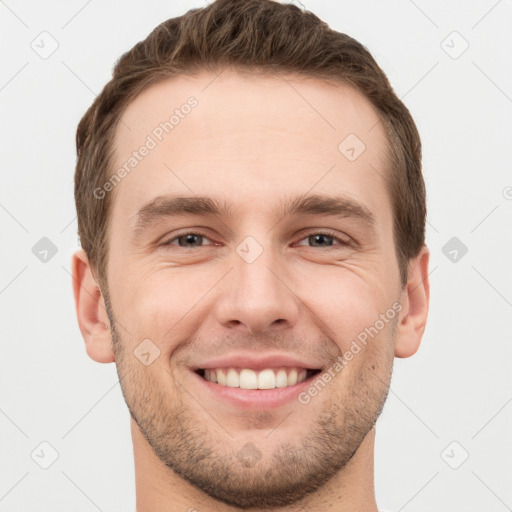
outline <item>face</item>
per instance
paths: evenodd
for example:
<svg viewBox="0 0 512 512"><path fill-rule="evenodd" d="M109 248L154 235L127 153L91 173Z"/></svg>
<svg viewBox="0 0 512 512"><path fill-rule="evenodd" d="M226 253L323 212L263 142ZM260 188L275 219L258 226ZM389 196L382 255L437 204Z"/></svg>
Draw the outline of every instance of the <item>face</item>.
<svg viewBox="0 0 512 512"><path fill-rule="evenodd" d="M293 503L320 488L347 465L375 423L388 393L402 293L393 239L392 208L386 185L386 137L374 107L359 93L347 85L336 86L298 77L244 76L229 70L216 77L205 72L194 77L181 77L153 86L131 103L123 116L116 135L115 169L130 169L114 187L108 268L109 309L116 363L125 400L138 428L161 462L188 482L218 500L239 507L269 507Z"/></svg>

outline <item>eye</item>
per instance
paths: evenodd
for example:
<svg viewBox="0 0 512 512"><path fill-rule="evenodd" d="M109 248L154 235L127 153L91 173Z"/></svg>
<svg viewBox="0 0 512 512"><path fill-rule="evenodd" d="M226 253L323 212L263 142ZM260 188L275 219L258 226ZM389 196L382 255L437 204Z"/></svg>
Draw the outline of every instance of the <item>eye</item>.
<svg viewBox="0 0 512 512"><path fill-rule="evenodd" d="M339 246L345 247L351 245L349 240L346 240L336 236L333 232L326 231L324 232L319 232L311 233L300 241L305 240L314 244L321 244L309 246L312 247L333 247L333 241L337 241ZM304 245L299 243L296 245Z"/></svg>
<svg viewBox="0 0 512 512"><path fill-rule="evenodd" d="M347 247L351 245L350 240L346 240L337 236L336 233L328 231L310 233L299 242L305 240L309 243L311 243L310 247L322 247L326 248L339 246L342 247ZM204 246L203 241L206 240L212 242L208 237L198 232L184 232L167 241L162 244L164 246L178 246L184 248L188 248L192 249ZM300 242L295 245L305 245Z"/></svg>
<svg viewBox="0 0 512 512"><path fill-rule="evenodd" d="M186 232L179 235L161 244L165 246L174 245L178 245L179 247L190 248L194 248L202 246L202 241L207 240L212 241L204 235L194 232ZM177 244L174 242L177 241Z"/></svg>

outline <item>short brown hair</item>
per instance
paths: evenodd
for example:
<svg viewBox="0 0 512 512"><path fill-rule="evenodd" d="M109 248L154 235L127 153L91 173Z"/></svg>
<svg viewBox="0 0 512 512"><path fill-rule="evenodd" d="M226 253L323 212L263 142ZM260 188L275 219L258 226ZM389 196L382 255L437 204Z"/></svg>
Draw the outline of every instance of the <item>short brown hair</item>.
<svg viewBox="0 0 512 512"><path fill-rule="evenodd" d="M272 0L217 0L207 7L190 10L182 16L170 19L157 26L146 38L120 57L113 70L113 75L80 121L76 135L77 158L74 189L80 240L100 284L107 288L107 265L110 213L114 194L108 194L100 200L92 192L104 184L112 174L115 130L126 107L138 95L151 85L181 74L192 74L201 70L217 72L226 66L250 72L289 73L330 82L350 84L366 96L376 108L387 134L389 151L389 168L386 179L393 207L394 223L394 239L402 286L407 282L409 260L418 255L425 242L426 194L421 169L421 143L417 129L408 109L395 94L386 76L365 47L349 36L335 31L311 12L302 10L292 4L282 4Z"/></svg>

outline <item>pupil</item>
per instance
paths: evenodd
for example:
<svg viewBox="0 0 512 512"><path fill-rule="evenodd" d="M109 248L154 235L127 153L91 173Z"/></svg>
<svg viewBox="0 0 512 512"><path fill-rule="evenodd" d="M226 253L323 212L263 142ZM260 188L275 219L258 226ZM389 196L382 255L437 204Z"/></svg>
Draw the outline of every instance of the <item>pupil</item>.
<svg viewBox="0 0 512 512"><path fill-rule="evenodd" d="M194 242L194 239L199 239L199 240L203 237L200 235L189 234L182 237L180 238L180 244L181 246L185 246L189 244ZM185 243L183 245L181 242L184 238L185 239Z"/></svg>
<svg viewBox="0 0 512 512"><path fill-rule="evenodd" d="M323 235L321 234L319 235L313 235L309 238L311 238L315 241L312 243L316 243L316 240L317 242L319 238L321 243L322 239L332 239L332 237L327 235ZM332 244L328 244L326 245L330 245Z"/></svg>

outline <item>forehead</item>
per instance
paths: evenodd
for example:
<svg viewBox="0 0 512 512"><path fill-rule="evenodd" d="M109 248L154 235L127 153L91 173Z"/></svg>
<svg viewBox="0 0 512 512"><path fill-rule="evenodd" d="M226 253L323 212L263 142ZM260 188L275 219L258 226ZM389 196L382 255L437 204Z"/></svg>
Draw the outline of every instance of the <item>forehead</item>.
<svg viewBox="0 0 512 512"><path fill-rule="evenodd" d="M333 185L353 197L389 204L384 196L387 155L386 137L376 109L361 93L346 83L332 84L291 74L278 76L241 74L233 70L225 70L218 75L204 71L194 76L181 75L149 87L127 106L116 131L113 173L123 174L115 187L114 216L132 220L138 208L158 195L178 192L250 201L258 196L264 200L296 192L301 195L314 186L316 192L332 190Z"/></svg>

